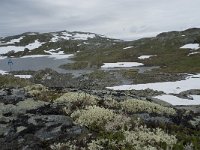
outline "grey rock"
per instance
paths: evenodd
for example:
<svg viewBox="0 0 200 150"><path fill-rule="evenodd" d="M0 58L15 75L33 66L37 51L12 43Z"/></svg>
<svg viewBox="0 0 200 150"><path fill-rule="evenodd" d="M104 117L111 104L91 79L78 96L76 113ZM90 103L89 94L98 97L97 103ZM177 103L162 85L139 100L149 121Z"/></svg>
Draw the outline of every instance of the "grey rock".
<svg viewBox="0 0 200 150"><path fill-rule="evenodd" d="M7 88L9 89L0 90L0 102L4 103L5 104L15 104L19 102L19 101L23 101L25 98L25 91L22 89L11 89Z"/></svg>
<svg viewBox="0 0 200 150"><path fill-rule="evenodd" d="M159 117L160 116L153 117L151 116L147 113L143 113L141 114L137 114L137 116L138 116L146 122L150 121L154 122L167 123L172 123L172 121L170 119L163 116Z"/></svg>
<svg viewBox="0 0 200 150"><path fill-rule="evenodd" d="M57 115L42 115L40 116L33 116L28 119L28 122L29 124L33 124L35 126L43 126L42 128L35 133L35 136L42 140L48 140L53 139L57 137L58 137L64 133L63 129L66 128L71 128L73 126L73 122L71 118L67 116Z"/></svg>
<svg viewBox="0 0 200 150"><path fill-rule="evenodd" d="M5 96L6 95L6 91L1 89L0 92L0 96Z"/></svg>
<svg viewBox="0 0 200 150"><path fill-rule="evenodd" d="M0 124L0 136L3 136L7 135L7 134L9 131L10 130L8 126L4 124Z"/></svg>
<svg viewBox="0 0 200 150"><path fill-rule="evenodd" d="M45 123L46 126L51 126L56 124L54 123L60 124L67 125L65 126L70 126L74 123L73 122L71 118L67 116L57 115L47 115L35 116L35 115L33 116L28 119L28 123L31 124L36 125L40 125L41 123Z"/></svg>

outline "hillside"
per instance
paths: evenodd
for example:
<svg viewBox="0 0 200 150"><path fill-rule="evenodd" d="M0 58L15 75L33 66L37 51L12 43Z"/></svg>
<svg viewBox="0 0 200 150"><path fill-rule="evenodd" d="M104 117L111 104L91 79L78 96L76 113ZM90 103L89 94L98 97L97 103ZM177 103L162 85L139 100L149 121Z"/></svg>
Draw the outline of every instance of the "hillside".
<svg viewBox="0 0 200 150"><path fill-rule="evenodd" d="M21 57L21 56L28 55L43 54L48 55L52 53L65 54L76 54L74 58L79 64L83 62L91 67L95 67L99 68L103 63L128 61L135 62L139 62L144 63L145 66L158 66L161 68L157 71L176 73L191 73L200 72L199 56L200 56L199 46L200 40L200 29L195 28L182 31L177 31L162 33L156 36L156 37L140 39L135 41L125 41L108 38L104 36L92 33L76 32L69 32L65 31L48 33L26 33L19 35L14 36L6 37L1 40L0 50L2 55ZM149 59L138 59L143 55L149 55L154 56ZM196 44L196 48L190 47L180 48L187 44ZM85 67L79 66L83 69Z"/></svg>
<svg viewBox="0 0 200 150"><path fill-rule="evenodd" d="M87 49L91 49L91 47L105 47L109 45L116 40L108 38L102 35L98 35L93 33L80 32L76 32L60 31L61 32L41 33L26 33L19 35L7 37L3 38L0 40L1 44L0 46L1 54L15 56L20 56L36 54L50 54L47 52L45 52L53 49L56 52L62 51L67 54L68 53L74 53L78 51ZM10 54L12 50L14 50L15 51L11 54Z"/></svg>

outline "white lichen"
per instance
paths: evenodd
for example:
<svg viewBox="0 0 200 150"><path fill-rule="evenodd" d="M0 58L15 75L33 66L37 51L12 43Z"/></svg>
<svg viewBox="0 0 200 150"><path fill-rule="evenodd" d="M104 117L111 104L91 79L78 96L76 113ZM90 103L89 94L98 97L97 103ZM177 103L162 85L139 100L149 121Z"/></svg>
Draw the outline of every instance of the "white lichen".
<svg viewBox="0 0 200 150"><path fill-rule="evenodd" d="M140 112L155 113L160 114L175 115L176 113L175 109L169 107L165 107L161 105L151 102L142 100L129 99L129 100L124 101L120 103L123 110L129 112L135 113Z"/></svg>
<svg viewBox="0 0 200 150"><path fill-rule="evenodd" d="M87 126L95 125L97 126L104 125L109 121L113 120L116 114L111 110L103 108L96 106L88 106L86 109L82 110L78 110L72 113L71 116L73 118L74 118L76 123Z"/></svg>
<svg viewBox="0 0 200 150"><path fill-rule="evenodd" d="M33 85L27 86L24 88L26 92L32 96L37 96L41 94L43 92L45 92L49 90L44 86L40 84L35 84Z"/></svg>
<svg viewBox="0 0 200 150"><path fill-rule="evenodd" d="M70 92L66 93L57 99L56 100L55 102L60 103L69 103L80 102L84 104L85 105L93 105L97 104L98 97L82 92L78 93L80 92Z"/></svg>
<svg viewBox="0 0 200 150"><path fill-rule="evenodd" d="M162 147L160 147L160 143L166 143L169 148L174 146L173 145L174 143L175 145L177 141L176 137L165 132L161 129L160 128L150 129L144 126L138 126L140 127L135 127L134 130L130 131L126 131L124 132L125 142L133 146L136 150L145 149L146 146L154 147L154 149L158 150Z"/></svg>

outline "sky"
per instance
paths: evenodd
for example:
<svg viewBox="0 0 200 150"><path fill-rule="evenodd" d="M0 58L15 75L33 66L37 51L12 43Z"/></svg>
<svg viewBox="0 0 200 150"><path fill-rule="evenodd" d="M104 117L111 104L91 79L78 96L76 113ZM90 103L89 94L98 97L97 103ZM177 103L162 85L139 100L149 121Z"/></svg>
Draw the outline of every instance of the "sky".
<svg viewBox="0 0 200 150"><path fill-rule="evenodd" d="M144 37L154 36L159 33L162 32L178 30L183 30L194 27L200 27L200 0L0 0L0 37L8 36L26 32L44 32L68 30L69 31L83 31L96 33L105 35L110 37L127 40L132 40Z"/></svg>

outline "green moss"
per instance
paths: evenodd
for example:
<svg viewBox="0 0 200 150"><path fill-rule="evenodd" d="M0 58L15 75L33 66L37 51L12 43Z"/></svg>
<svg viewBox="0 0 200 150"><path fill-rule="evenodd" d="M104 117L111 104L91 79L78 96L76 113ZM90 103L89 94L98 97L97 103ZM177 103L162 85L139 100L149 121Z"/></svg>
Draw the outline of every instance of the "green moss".
<svg viewBox="0 0 200 150"><path fill-rule="evenodd" d="M37 94L36 99L48 102L53 101L60 97L61 95L61 93L57 93L56 91L48 91L44 92L41 92L38 96Z"/></svg>
<svg viewBox="0 0 200 150"><path fill-rule="evenodd" d="M110 73L102 70L97 70L93 72L88 75L89 79L105 79L109 77L110 75Z"/></svg>
<svg viewBox="0 0 200 150"><path fill-rule="evenodd" d="M0 84L1 88L6 87L23 87L33 84L27 79L25 79L17 78L11 75L0 75Z"/></svg>
<svg viewBox="0 0 200 150"><path fill-rule="evenodd" d="M66 64L59 66L60 68L64 69L68 70L66 69L75 70L84 69L88 67L88 62L86 61L77 61L79 62L69 63L71 64Z"/></svg>
<svg viewBox="0 0 200 150"><path fill-rule="evenodd" d="M100 139L106 139L110 140L123 141L125 139L124 135L122 131L113 132L109 132L101 131L98 136Z"/></svg>
<svg viewBox="0 0 200 150"><path fill-rule="evenodd" d="M128 69L130 70L120 70L120 74L121 73L123 77L130 79L132 79L138 74L137 70L133 69Z"/></svg>

